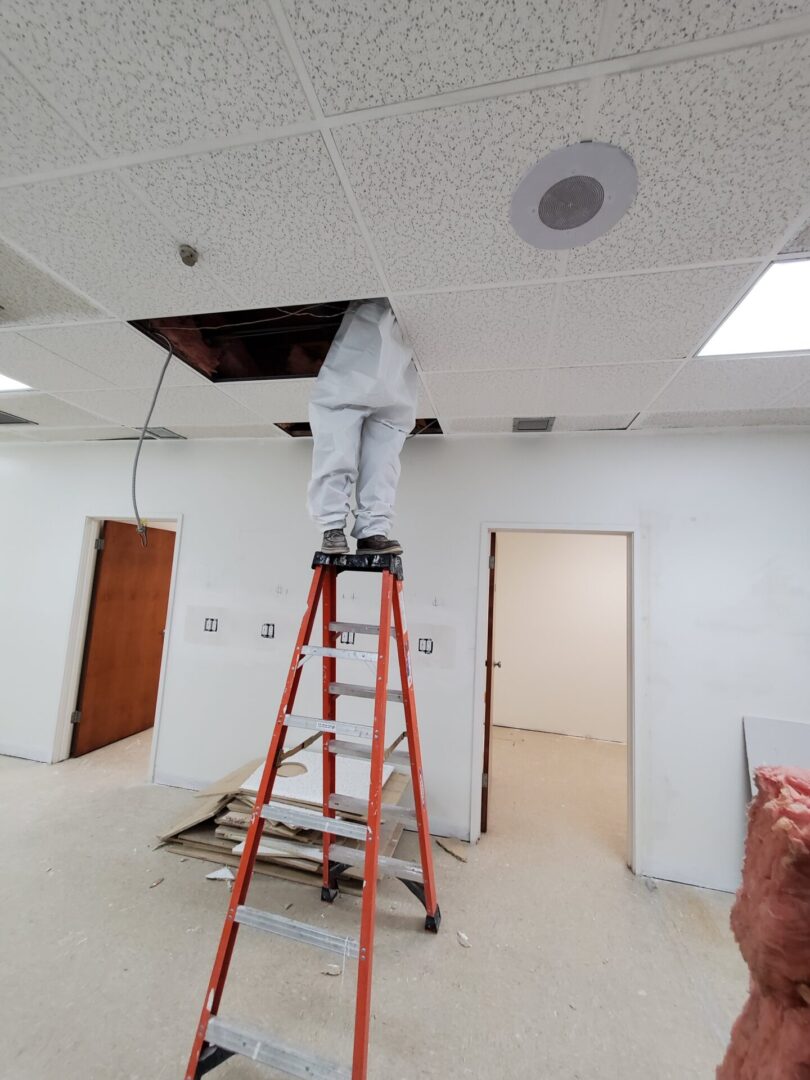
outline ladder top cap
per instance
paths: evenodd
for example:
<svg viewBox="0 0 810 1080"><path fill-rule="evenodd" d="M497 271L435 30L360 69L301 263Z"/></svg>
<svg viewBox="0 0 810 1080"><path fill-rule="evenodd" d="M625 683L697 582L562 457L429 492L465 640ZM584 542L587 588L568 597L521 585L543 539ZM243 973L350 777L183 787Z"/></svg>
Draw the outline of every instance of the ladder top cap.
<svg viewBox="0 0 810 1080"><path fill-rule="evenodd" d="M397 554L386 553L338 554L329 554L318 551L313 558L312 568L325 567L332 567L339 573L344 571L365 572L390 572L399 580L404 580L404 575L401 556Z"/></svg>

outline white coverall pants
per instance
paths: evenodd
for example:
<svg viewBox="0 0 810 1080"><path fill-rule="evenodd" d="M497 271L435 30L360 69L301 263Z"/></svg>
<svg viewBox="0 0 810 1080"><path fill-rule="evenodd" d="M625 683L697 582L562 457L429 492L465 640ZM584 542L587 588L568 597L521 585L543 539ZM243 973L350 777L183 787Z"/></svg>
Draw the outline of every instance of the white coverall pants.
<svg viewBox="0 0 810 1080"><path fill-rule="evenodd" d="M314 441L312 476L307 495L310 515L322 531L346 528L352 488L356 484L356 511L352 535L359 540L373 535L390 536L396 490L400 472L399 456L406 437L415 424L418 378L410 350L403 342L393 313L385 300L364 300L351 303L315 382L308 413Z"/></svg>

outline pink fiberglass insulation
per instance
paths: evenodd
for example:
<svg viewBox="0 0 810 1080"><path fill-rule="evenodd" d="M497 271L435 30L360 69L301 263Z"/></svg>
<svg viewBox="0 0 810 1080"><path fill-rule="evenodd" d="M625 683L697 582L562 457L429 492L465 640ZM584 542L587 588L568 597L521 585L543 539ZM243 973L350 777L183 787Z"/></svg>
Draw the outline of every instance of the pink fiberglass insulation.
<svg viewBox="0 0 810 1080"><path fill-rule="evenodd" d="M810 1080L810 770L764 767L756 770L757 794L750 807L742 884L731 914L732 929L753 978L749 1000L733 1028L730 1047L717 1075L719 1080Z"/></svg>

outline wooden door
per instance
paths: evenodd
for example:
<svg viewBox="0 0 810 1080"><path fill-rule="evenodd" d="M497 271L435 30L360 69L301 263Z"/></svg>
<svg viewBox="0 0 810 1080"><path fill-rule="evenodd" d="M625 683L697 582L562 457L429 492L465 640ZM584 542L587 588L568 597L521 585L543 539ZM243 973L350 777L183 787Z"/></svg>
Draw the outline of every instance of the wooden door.
<svg viewBox="0 0 810 1080"><path fill-rule="evenodd" d="M98 552L85 643L83 665L77 704L78 721L74 727L71 756L78 756L151 727L154 722L175 539L174 532L149 528L145 548L134 525L109 521L102 524L102 545Z"/></svg>
<svg viewBox="0 0 810 1080"><path fill-rule="evenodd" d="M488 609L486 662L484 755L482 782L481 820L481 833L487 832L488 822L488 807L490 783L490 749L492 718L493 680L493 644L495 580L496 532L491 532L490 537Z"/></svg>

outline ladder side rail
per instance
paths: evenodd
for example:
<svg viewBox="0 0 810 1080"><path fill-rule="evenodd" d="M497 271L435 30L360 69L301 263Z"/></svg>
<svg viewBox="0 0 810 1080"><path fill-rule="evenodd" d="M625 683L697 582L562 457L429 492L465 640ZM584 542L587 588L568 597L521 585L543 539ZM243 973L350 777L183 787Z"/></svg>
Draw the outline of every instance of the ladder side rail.
<svg viewBox="0 0 810 1080"><path fill-rule="evenodd" d="M412 785L424 886L426 912L429 918L436 916L438 910L429 821L426 799L413 679L409 647L409 637L405 613L403 581L397 580L394 584L393 606L394 622L403 697L403 702L411 768Z"/></svg>
<svg viewBox="0 0 810 1080"><path fill-rule="evenodd" d="M235 943L239 925L235 918L237 908L245 903L264 826L261 810L271 796L279 758L288 729L284 723L287 713L292 709L302 672L299 662L303 645L309 641L323 587L325 568L317 567L314 572L305 610L292 658L267 758L252 812L246 840L235 882L230 896L228 909L184 1080L196 1080L197 1068L204 1044L209 1018L217 1013Z"/></svg>
<svg viewBox="0 0 810 1080"><path fill-rule="evenodd" d="M336 618L337 572L333 567L327 567L322 596L322 643L325 648L336 647L337 635L331 628L331 624ZM336 773L336 757L330 750L330 744L334 738L334 732L323 731L322 740L322 755L323 813L324 817L335 817L335 812L331 807L331 797L335 793ZM336 718L336 697L329 692L330 684L336 680L336 658L324 655L322 667L322 719L334 722ZM322 899L330 901L334 899L337 882L332 880L330 869L330 850L333 837L327 832L323 832Z"/></svg>
<svg viewBox="0 0 810 1080"><path fill-rule="evenodd" d="M391 636L390 631L393 600L393 574L383 571L381 593L377 668L367 822L369 830L365 853L360 943L356 1003L352 1080L367 1080L371 1007L372 969L376 908L376 900L382 795L382 781L385 750L385 726L387 703L387 690Z"/></svg>

